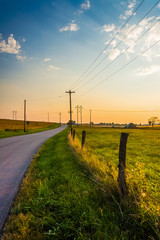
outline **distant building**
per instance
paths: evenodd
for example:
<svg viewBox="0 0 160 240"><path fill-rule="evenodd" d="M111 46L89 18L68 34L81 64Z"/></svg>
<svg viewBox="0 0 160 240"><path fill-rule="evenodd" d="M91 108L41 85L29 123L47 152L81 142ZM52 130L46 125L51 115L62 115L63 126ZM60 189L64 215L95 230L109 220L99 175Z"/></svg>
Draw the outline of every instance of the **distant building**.
<svg viewBox="0 0 160 240"><path fill-rule="evenodd" d="M130 123L126 125L125 128L134 129L136 128L136 125L132 123Z"/></svg>

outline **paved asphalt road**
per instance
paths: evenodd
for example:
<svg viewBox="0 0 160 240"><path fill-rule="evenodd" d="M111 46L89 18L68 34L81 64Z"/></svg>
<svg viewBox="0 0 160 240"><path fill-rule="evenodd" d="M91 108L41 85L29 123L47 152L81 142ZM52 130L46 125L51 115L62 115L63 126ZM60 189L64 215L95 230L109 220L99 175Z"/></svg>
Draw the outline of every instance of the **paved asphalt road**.
<svg viewBox="0 0 160 240"><path fill-rule="evenodd" d="M2 139L0 139L0 233L1 233L14 199L19 189L20 184L28 167L30 163L37 151L40 146L49 138L55 135L60 132L66 128L66 126L62 126L55 129L28 135L24 135L13 137Z"/></svg>

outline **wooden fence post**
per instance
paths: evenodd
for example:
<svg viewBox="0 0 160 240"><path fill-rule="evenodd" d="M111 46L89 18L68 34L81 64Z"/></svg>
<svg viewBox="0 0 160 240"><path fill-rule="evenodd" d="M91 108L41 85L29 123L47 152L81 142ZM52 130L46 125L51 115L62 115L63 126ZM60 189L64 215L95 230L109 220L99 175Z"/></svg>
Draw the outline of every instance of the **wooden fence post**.
<svg viewBox="0 0 160 240"><path fill-rule="evenodd" d="M121 133L120 145L119 152L119 163L118 167L119 169L118 180L121 192L122 197L126 197L125 196L127 193L126 178L125 174L126 160L126 149L127 139L129 134L125 133Z"/></svg>
<svg viewBox="0 0 160 240"><path fill-rule="evenodd" d="M85 143L86 135L86 131L82 131L82 149Z"/></svg>
<svg viewBox="0 0 160 240"><path fill-rule="evenodd" d="M73 140L74 142L75 134L75 128L73 131Z"/></svg>

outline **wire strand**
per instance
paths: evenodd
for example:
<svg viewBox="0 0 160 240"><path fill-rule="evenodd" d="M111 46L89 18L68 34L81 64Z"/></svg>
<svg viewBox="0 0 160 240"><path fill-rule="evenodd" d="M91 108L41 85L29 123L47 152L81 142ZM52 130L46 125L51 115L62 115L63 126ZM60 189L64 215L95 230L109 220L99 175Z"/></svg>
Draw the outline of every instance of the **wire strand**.
<svg viewBox="0 0 160 240"><path fill-rule="evenodd" d="M135 14L141 6L145 0L142 0L142 1L135 10L132 14L127 20L116 33L112 39L110 41L100 53L92 62L89 66L83 73L76 82L72 85L70 89L74 88L75 86L88 71L98 59L103 53L107 48L113 41L118 35L124 27L130 20Z"/></svg>
<svg viewBox="0 0 160 240"><path fill-rule="evenodd" d="M159 19L151 25L144 33L129 46L125 49L124 50L124 51L111 62L99 72L86 82L81 86L75 90L77 91L93 80L98 76L111 65L119 58L130 48L135 45L135 43L139 40L150 30L160 21L160 19Z"/></svg>
<svg viewBox="0 0 160 240"><path fill-rule="evenodd" d="M159 40L156 42L144 51L139 54L126 64L120 68L116 71L111 74L110 76L98 83L93 87L91 88L83 94L80 96L83 96L87 93L94 89L95 88L99 85L106 81L116 74L117 73L119 72L127 66L134 61L139 57L149 50L150 49L160 42L160 40Z"/></svg>
<svg viewBox="0 0 160 240"><path fill-rule="evenodd" d="M129 32L120 40L118 44L116 44L116 46L112 48L108 54L92 69L85 77L80 80L82 81L88 77L96 68L97 70L98 65L99 67L100 65L110 54L110 53L120 45L124 39L126 39L131 32L135 29L137 28L137 27L144 19L157 5L160 1L160 0L157 0L159 1L155 3L157 4L154 4L150 10L141 18ZM76 84L76 85L77 86L79 83Z"/></svg>

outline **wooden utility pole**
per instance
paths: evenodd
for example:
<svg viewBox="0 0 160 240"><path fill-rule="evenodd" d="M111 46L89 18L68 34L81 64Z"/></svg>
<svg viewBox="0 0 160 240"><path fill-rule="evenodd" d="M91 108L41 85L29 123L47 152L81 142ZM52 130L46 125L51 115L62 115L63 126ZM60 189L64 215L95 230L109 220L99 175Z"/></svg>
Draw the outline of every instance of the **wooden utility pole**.
<svg viewBox="0 0 160 240"><path fill-rule="evenodd" d="M17 111L15 111L15 120L17 120Z"/></svg>
<svg viewBox="0 0 160 240"><path fill-rule="evenodd" d="M80 105L79 107L78 105L74 108L77 108L77 124L78 126L78 121L79 119L78 118L80 110L79 112Z"/></svg>
<svg viewBox="0 0 160 240"><path fill-rule="evenodd" d="M90 110L90 128L92 124L91 117L92 110Z"/></svg>
<svg viewBox="0 0 160 240"><path fill-rule="evenodd" d="M70 126L72 129L72 108L71 97L72 93L75 93L75 91L68 90L70 91L66 91L66 93L69 93L69 97L70 107L70 112L69 110L70 116Z"/></svg>
<svg viewBox="0 0 160 240"><path fill-rule="evenodd" d="M59 114L59 122L61 125L61 111Z"/></svg>
<svg viewBox="0 0 160 240"><path fill-rule="evenodd" d="M24 100L24 132L26 132L26 100Z"/></svg>
<svg viewBox="0 0 160 240"><path fill-rule="evenodd" d="M82 108L83 110L82 106L78 106L80 107L80 111L81 123L81 127L82 125Z"/></svg>
<svg viewBox="0 0 160 240"><path fill-rule="evenodd" d="M48 124L49 122L49 112L48 114Z"/></svg>
<svg viewBox="0 0 160 240"><path fill-rule="evenodd" d="M13 119L14 121L14 117L15 111L12 111L13 115Z"/></svg>

